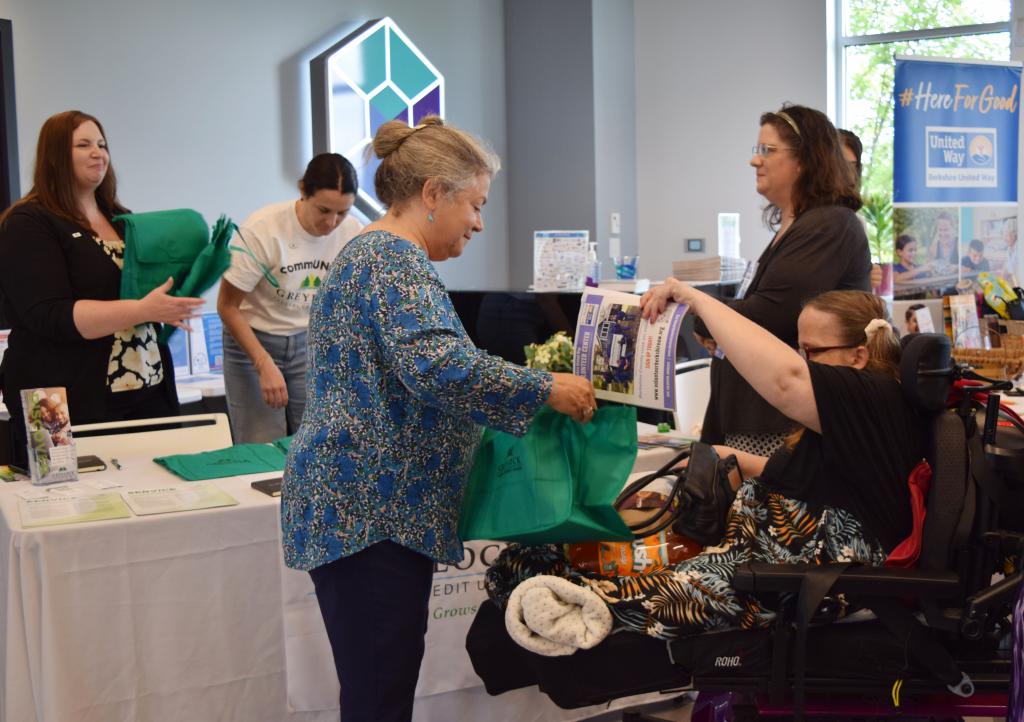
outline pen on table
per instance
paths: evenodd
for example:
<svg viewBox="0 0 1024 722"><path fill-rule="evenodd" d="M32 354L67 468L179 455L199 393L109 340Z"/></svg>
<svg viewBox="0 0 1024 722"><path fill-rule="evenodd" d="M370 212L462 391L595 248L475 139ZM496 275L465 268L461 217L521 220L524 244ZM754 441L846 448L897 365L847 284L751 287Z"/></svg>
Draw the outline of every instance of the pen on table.
<svg viewBox="0 0 1024 722"><path fill-rule="evenodd" d="M111 462L114 467L119 471L123 468L122 467L117 458L111 458Z"/></svg>

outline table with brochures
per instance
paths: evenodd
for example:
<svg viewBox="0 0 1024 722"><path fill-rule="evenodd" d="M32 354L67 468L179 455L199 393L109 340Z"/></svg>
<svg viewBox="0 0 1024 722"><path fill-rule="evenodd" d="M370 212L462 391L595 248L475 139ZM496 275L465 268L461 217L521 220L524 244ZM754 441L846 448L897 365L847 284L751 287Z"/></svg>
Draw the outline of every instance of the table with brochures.
<svg viewBox="0 0 1024 722"><path fill-rule="evenodd" d="M239 503L216 508L27 528L22 523L18 496L33 488L25 481L0 484L0 635L4 652L0 666L0 719L10 722L213 720L337 720L336 680L307 574L283 568L279 527L279 500L251 488L252 481L274 477L271 473L216 479L213 483ZM572 720L606 712L606 707L563 711L532 687L491 698L474 675L463 646L475 606L483 599L482 581L486 563L500 548L493 542L469 542L471 553L461 568L437 568L428 637L415 714L416 720L521 720L526 709L531 720ZM148 458L120 458L120 467L83 475L78 484L122 483L113 492L159 488L182 482ZM654 469L675 452L671 448L641 451L636 469Z"/></svg>

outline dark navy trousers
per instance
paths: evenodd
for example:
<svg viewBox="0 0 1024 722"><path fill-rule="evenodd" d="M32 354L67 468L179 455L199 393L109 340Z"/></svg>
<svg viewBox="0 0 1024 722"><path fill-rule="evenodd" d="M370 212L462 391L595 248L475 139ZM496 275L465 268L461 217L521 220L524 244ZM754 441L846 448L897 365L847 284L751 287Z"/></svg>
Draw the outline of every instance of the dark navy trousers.
<svg viewBox="0 0 1024 722"><path fill-rule="evenodd" d="M414 695L424 650L434 563L427 557L390 541L384 541L310 571L332 650L340 685L340 722L408 722L412 716Z"/></svg>

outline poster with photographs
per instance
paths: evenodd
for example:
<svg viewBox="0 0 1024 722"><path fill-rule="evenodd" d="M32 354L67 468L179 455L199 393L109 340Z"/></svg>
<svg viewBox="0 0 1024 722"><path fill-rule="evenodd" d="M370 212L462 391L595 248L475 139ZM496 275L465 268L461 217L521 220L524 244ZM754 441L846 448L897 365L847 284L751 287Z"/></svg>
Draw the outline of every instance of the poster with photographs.
<svg viewBox="0 0 1024 722"><path fill-rule="evenodd" d="M900 207L894 209L893 214L895 236L893 266L894 298L934 298L955 293L960 277L960 208L940 206L936 207Z"/></svg>
<svg viewBox="0 0 1024 722"><path fill-rule="evenodd" d="M895 239L893 264L894 298L937 298L962 292L981 292L978 275L986 272L1005 280L1011 287L1018 285L1015 270L1019 262L1017 206L972 206L898 207L893 210Z"/></svg>
<svg viewBox="0 0 1024 722"><path fill-rule="evenodd" d="M971 62L897 55L894 84L893 219L895 242L893 264L894 298L922 300L977 293L1001 280L1014 287L1021 272L1017 247L1019 110L1021 71L1020 64Z"/></svg>
<svg viewBox="0 0 1024 722"><path fill-rule="evenodd" d="M1018 234L1017 205L1001 206L979 206L962 208L961 214L964 227L961 264L964 277L975 278L980 272L989 272L1005 280L1012 286L1016 286L1015 273L1019 258L1017 242Z"/></svg>

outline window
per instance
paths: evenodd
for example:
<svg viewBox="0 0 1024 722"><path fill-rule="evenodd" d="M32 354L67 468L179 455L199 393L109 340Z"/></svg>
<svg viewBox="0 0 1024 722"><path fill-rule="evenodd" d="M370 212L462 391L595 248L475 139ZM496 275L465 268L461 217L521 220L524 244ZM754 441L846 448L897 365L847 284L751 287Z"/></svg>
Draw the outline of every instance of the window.
<svg viewBox="0 0 1024 722"><path fill-rule="evenodd" d="M838 111L839 125L855 132L863 142L863 194L892 196L892 138L894 55L899 54L982 60L1011 60L1010 28L1011 0L836 0L837 31Z"/></svg>

